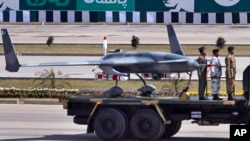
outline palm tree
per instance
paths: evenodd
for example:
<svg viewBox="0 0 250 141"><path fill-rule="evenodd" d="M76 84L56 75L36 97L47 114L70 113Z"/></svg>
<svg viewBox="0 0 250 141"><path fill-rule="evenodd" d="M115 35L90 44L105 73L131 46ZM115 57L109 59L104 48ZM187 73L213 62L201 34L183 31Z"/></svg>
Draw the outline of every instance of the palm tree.
<svg viewBox="0 0 250 141"><path fill-rule="evenodd" d="M51 89L58 88L62 88L66 86L71 87L70 83L66 82L65 79L61 79L63 80L63 83L57 83L57 79L55 78L66 78L69 76L67 75L62 75L64 74L60 71L59 70L56 74L53 69L47 70L48 69L44 69L43 72L38 72L34 75L39 75L39 78L41 79L36 79L32 82L37 83L35 82L40 81L37 85L38 87L47 88L53 88Z"/></svg>

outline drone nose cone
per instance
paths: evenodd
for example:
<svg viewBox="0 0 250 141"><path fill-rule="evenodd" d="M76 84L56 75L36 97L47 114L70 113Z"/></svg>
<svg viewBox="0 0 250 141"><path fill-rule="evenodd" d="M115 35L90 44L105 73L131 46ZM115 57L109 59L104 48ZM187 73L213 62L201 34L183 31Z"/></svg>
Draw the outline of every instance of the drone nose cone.
<svg viewBox="0 0 250 141"><path fill-rule="evenodd" d="M199 63L197 61L193 60L190 62L190 68L193 70L197 69L201 67Z"/></svg>
<svg viewBox="0 0 250 141"><path fill-rule="evenodd" d="M196 61L194 61L194 64L195 68L200 68L201 67L199 63Z"/></svg>

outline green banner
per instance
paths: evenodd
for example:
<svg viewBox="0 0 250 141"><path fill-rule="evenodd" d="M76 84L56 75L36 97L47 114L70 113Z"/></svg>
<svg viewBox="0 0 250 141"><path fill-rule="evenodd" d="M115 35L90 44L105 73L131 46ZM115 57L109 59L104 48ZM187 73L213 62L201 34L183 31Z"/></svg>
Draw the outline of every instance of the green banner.
<svg viewBox="0 0 250 141"><path fill-rule="evenodd" d="M159 11L180 12L178 11L195 12L207 13L214 12L250 12L250 0L0 0L0 10L59 10L75 10L98 11L139 11L143 12L148 11Z"/></svg>
<svg viewBox="0 0 250 141"><path fill-rule="evenodd" d="M74 0L20 0L20 10L75 10L76 8L76 1Z"/></svg>
<svg viewBox="0 0 250 141"><path fill-rule="evenodd" d="M135 10L138 11L164 11L177 12L181 11L192 12L207 12L205 13L214 12L250 12L250 1L248 0L136 0L135 3Z"/></svg>
<svg viewBox="0 0 250 141"><path fill-rule="evenodd" d="M81 10L96 11L134 11L134 0L77 0L77 10Z"/></svg>
<svg viewBox="0 0 250 141"><path fill-rule="evenodd" d="M249 12L250 10L250 1L248 0L195 0L195 12Z"/></svg>

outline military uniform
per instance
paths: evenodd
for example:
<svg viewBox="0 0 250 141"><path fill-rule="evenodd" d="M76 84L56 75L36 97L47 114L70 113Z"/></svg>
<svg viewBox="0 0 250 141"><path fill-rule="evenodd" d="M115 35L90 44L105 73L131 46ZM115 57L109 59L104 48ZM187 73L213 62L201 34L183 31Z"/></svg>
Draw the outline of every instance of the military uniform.
<svg viewBox="0 0 250 141"><path fill-rule="evenodd" d="M220 82L222 73L221 64L219 58L215 56L213 56L210 61L211 66L210 71L211 81L212 85L211 83L212 90L213 100L222 100L222 99L218 97L220 89Z"/></svg>
<svg viewBox="0 0 250 141"><path fill-rule="evenodd" d="M228 53L225 58L226 72L225 71L226 79L226 87L228 96L228 100L233 100L232 95L234 93L235 89L235 84L234 84L236 72L236 60L233 54L232 53ZM230 48L229 46L228 50L234 50L234 48L232 47Z"/></svg>
<svg viewBox="0 0 250 141"><path fill-rule="evenodd" d="M197 62L200 64L204 64L203 66L198 69L199 85L198 87L199 97L200 100L206 100L205 96L204 96L207 83L207 66L206 66L207 64L206 55L202 55L202 54L198 57ZM201 51L205 49L206 48L202 47L198 49Z"/></svg>

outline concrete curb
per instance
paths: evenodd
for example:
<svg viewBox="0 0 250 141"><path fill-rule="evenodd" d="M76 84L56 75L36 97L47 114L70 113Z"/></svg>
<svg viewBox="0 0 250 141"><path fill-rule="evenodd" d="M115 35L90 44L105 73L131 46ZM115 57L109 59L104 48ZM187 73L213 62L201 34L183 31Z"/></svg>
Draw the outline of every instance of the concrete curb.
<svg viewBox="0 0 250 141"><path fill-rule="evenodd" d="M103 56L103 54L96 54L92 53L94 54L82 53L32 53L24 52L23 51L22 56Z"/></svg>
<svg viewBox="0 0 250 141"><path fill-rule="evenodd" d="M101 53L47 53L39 52L35 53L31 52L24 52L21 54L19 55L26 56L103 56L103 54ZM235 57L250 57L250 54L235 54ZM189 53L191 54L186 54L186 56L199 56L199 54L195 54L195 53L193 54ZM112 50L107 51L110 53L115 52ZM4 55L4 53L2 52L0 52L0 55ZM219 56L226 56L226 54L222 54Z"/></svg>
<svg viewBox="0 0 250 141"><path fill-rule="evenodd" d="M12 98L14 99L8 98L1 98L0 100L0 104L31 104L46 105L62 105L59 101L59 99L24 99L24 101L22 102L19 101L19 99L16 99Z"/></svg>
<svg viewBox="0 0 250 141"><path fill-rule="evenodd" d="M5 99L0 99L0 104L18 104L19 102L19 100L18 99L4 98Z"/></svg>
<svg viewBox="0 0 250 141"><path fill-rule="evenodd" d="M47 105L61 105L61 102L60 104L59 99L24 99L23 105L24 104L32 104Z"/></svg>

